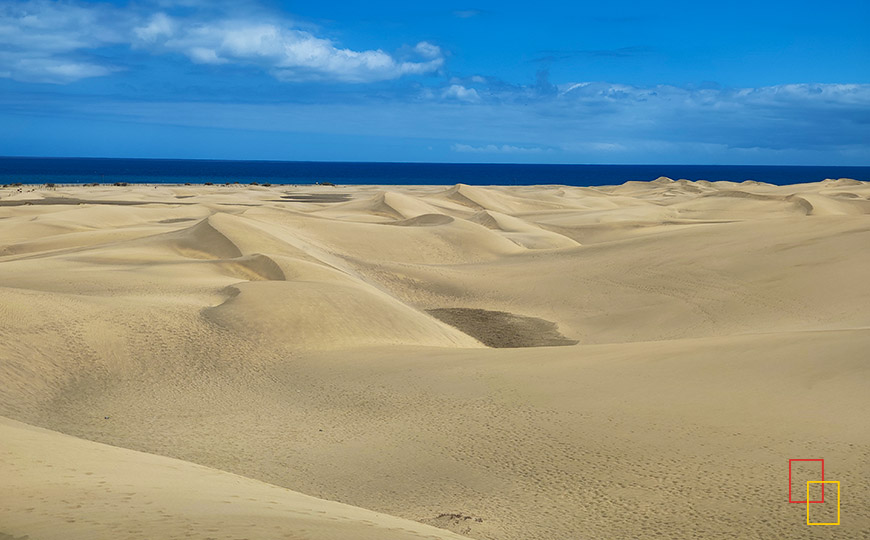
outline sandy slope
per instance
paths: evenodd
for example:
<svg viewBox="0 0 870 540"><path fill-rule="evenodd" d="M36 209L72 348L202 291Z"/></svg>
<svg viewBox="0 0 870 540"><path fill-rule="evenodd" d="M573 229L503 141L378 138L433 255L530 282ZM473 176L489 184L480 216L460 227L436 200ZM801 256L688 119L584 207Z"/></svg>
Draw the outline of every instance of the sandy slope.
<svg viewBox="0 0 870 540"><path fill-rule="evenodd" d="M0 418L0 435L3 441L3 453L0 457L4 483L0 498L3 538L54 538L66 540L104 538L191 538L238 539L242 538L309 539L461 539L447 531L333 502L321 500L257 481L186 462L95 443Z"/></svg>
<svg viewBox="0 0 870 540"><path fill-rule="evenodd" d="M288 488L294 492L165 458L104 447L3 420L0 477L15 477L45 508L39 523L22 518L20 497L0 499L0 537L118 537L104 529L79 529L101 509L130 503L118 489L84 506L89 483L80 473L55 477L36 461L76 463L77 472L116 462L129 476L106 469L105 479L149 496L132 537L165 536L208 516L223 535L265 537L245 529L250 516L264 516L285 532L307 527L312 537L385 538L394 518L364 512L360 507L486 539L773 538L870 538L870 430L865 419L870 401L870 280L870 185L843 180L783 187L755 183L660 181L591 188L541 187L173 187L97 187L0 193L0 415L80 437L180 459ZM802 506L786 504L788 458L825 457L827 478L843 482L841 527L807 527ZM482 345L523 333L523 327L498 327L505 319L519 325L539 317L528 329L556 327L572 346L495 349ZM325 519L277 515L263 502L269 490L278 490L291 510L321 508ZM428 310L473 308L474 330L452 327L429 314ZM236 488L238 514L213 513ZM157 519L161 509L174 510L176 529ZM347 507L298 495L294 491L355 506ZM486 336L486 311L498 311Z"/></svg>

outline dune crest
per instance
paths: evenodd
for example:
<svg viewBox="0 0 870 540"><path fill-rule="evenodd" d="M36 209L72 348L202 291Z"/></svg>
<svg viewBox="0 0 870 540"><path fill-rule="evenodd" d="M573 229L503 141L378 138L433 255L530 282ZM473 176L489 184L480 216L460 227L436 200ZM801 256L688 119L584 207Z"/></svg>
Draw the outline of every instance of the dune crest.
<svg viewBox="0 0 870 540"><path fill-rule="evenodd" d="M469 218L470 221L483 225L491 229L501 231L503 235L523 247L530 249L553 249L577 247L581 244L572 239L554 232L549 231L527 221L491 210L483 210L476 213Z"/></svg>
<svg viewBox="0 0 870 540"><path fill-rule="evenodd" d="M481 347L475 339L420 312L375 289L354 283L342 284L335 282L301 281L242 282L228 290L229 299L217 306L203 310L203 318L230 330L276 344L284 344L300 350L363 347L379 345L412 345L436 347Z"/></svg>

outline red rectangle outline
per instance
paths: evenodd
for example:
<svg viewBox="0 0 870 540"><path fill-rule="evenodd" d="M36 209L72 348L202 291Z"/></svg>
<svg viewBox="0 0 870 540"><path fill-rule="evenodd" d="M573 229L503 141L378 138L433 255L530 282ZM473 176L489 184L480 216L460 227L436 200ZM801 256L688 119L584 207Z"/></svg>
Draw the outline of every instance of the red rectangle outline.
<svg viewBox="0 0 870 540"><path fill-rule="evenodd" d="M789 474L789 503L809 504L820 503L824 503L824 488L825 484L822 484L822 501L796 501L792 500L792 461L817 461L821 462L821 480L824 481L824 459L789 459L789 466L788 470Z"/></svg>

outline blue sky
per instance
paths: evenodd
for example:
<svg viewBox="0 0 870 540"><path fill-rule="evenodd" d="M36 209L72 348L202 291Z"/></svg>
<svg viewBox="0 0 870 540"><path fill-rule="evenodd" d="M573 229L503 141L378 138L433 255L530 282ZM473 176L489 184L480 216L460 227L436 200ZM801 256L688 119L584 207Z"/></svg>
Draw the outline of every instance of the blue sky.
<svg viewBox="0 0 870 540"><path fill-rule="evenodd" d="M318 2L163 0L111 2L0 1L0 155L379 161L596 163L794 164L870 165L870 3L865 0L699 2L695 1L527 2Z"/></svg>

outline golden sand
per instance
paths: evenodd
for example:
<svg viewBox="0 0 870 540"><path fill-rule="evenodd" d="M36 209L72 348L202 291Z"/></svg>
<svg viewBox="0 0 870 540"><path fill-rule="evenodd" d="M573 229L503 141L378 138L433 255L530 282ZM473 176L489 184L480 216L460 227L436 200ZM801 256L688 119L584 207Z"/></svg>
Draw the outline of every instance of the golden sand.
<svg viewBox="0 0 870 540"><path fill-rule="evenodd" d="M468 537L482 540L631 539L870 539L870 306L870 185L845 179L781 187L755 183L659 181L603 187L153 186L0 189L0 416L0 539L203 538L375 539ZM805 505L787 503L789 458L825 458L825 478L842 482L842 525L807 527Z"/></svg>

